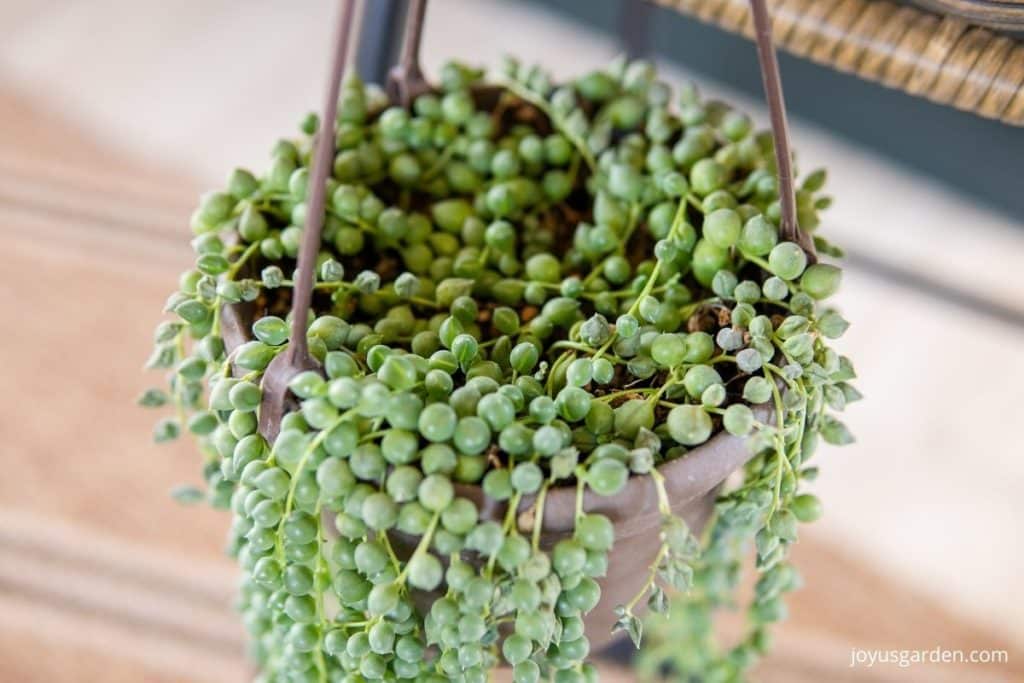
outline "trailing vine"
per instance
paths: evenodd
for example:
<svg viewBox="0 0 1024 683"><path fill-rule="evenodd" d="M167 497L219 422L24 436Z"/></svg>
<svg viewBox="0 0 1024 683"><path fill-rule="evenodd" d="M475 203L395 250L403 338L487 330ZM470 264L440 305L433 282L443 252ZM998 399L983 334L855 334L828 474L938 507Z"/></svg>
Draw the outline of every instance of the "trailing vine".
<svg viewBox="0 0 1024 683"><path fill-rule="evenodd" d="M646 609L673 617L649 621L647 667L734 681L768 645L767 627L785 614L780 596L798 583L786 557L798 525L819 515L818 499L800 489L817 471L807 464L818 439L842 444L851 438L833 413L857 398L851 364L829 346L848 324L822 302L837 289L841 272L833 265L809 262L800 245L782 240L771 136L755 131L748 117L683 87L675 99L649 63L620 61L556 88L539 68L508 62L501 85L481 87L482 73L454 63L442 70L442 92L418 96L409 110L389 105L380 90L351 78L342 88L334 134L336 147L306 340L321 368L299 373L288 384L297 408L285 414L277 434L260 433L261 379L270 361L290 347L288 316L309 186L312 137L323 125L312 114L302 121L300 139L278 141L266 172L233 171L224 190L205 195L191 220L196 260L168 301L148 366L168 372L168 388L145 391L142 404L174 408L155 428L158 442L189 430L201 445L207 489L177 489L181 501L207 500L232 512L230 549L243 573L239 604L265 681L483 681L497 665L511 665L516 683L595 681L585 618L597 605L617 530L609 516L587 510L586 493L616 497L633 477L649 478L657 501L660 541L632 599L614 609L618 628L641 643ZM752 455L738 483L723 488L708 528L690 530L675 508L661 465L686 456L722 431L744 440ZM709 644L711 615L733 600L741 554L753 538L760 574L748 632L737 646L721 652ZM562 488L576 491L572 530L553 541L545 535L547 500ZM796 198L802 228L816 229L824 173L807 175ZM839 252L816 236L820 253ZM227 321L243 320L242 338Z"/></svg>

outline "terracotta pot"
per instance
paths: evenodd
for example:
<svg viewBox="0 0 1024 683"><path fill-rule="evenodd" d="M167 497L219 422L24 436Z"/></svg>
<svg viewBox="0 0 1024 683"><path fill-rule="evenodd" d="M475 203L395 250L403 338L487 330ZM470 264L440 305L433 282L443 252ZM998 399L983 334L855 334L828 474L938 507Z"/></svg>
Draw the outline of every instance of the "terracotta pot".
<svg viewBox="0 0 1024 683"><path fill-rule="evenodd" d="M605 514L615 526L615 545L609 554L607 575L599 579L602 593L599 604L585 619L587 634L593 648L600 648L612 640L611 628L615 621L614 607L630 600L643 585L660 544L658 498L653 480L646 476L632 476L618 496L603 498L587 490L583 505L584 511ZM726 478L752 457L743 440L723 431L682 457L659 466L673 511L685 520L693 533L700 533L711 516L717 491ZM811 261L816 260L813 242L797 225L781 87L771 39L770 18L764 1L751 3L763 80L772 119L779 173L783 235L803 246ZM541 543L546 549L573 534L577 494L575 487L561 487L549 490L545 499ZM390 93L407 101L408 92L402 92L403 86L420 92L429 88L418 68L419 29L423 18L423 3L407 39L411 48L403 60L402 69L395 72L399 87ZM224 340L229 351L248 340L256 311L254 304L225 305L221 317ZM474 502L485 520L504 521L508 505L487 498L479 486L459 485L456 493ZM268 407L266 399L260 410L270 417L261 428L268 439L275 437L281 415L297 407L296 401L285 393L285 400ZM498 107L503 89L492 85L473 89L477 106L494 111ZM411 555L417 539L395 532L388 534L402 557ZM420 607L427 605L440 593L415 595ZM527 512L536 500L531 497L520 502L517 516ZM539 111L517 113L537 123ZM765 405L757 409L762 420L772 413ZM524 531L532 530L532 520L516 520L526 522ZM279 389L286 378L276 378Z"/></svg>
<svg viewBox="0 0 1024 683"><path fill-rule="evenodd" d="M615 527L615 545L609 554L607 575L598 580L602 590L600 604L585 617L587 635L595 650L613 641L614 607L630 600L641 588L660 545L659 532L660 517L655 486L650 477L632 476L622 491L614 497L600 497L587 489L584 499L584 510L606 515ZM699 534L710 518L719 486L731 473L744 465L752 457L742 439L721 431L705 443L689 452L683 457L659 466L673 510L684 519L695 534ZM577 488L567 486L550 489L545 500L541 544L546 549L573 534ZM250 329L257 313L252 303L224 306L221 319L222 331L228 352L251 339ZM506 518L507 504L489 499L478 485L456 485L457 494L474 502L480 511L481 519L501 522ZM403 559L410 556L419 539L393 531L389 536L396 551ZM414 597L422 610L444 592L420 593ZM522 514L534 505L534 496L521 500L517 514ZM532 532L531 519L522 531ZM286 411L298 407L294 402Z"/></svg>
<svg viewBox="0 0 1024 683"><path fill-rule="evenodd" d="M648 476L632 476L623 490L613 497L601 497L587 490L584 497L584 511L606 515L612 522L615 530L615 545L609 553L607 575L597 580L601 587L601 601L585 618L586 632L593 649L599 649L613 640L612 628L616 620L614 608L631 600L643 586L660 545L660 515L654 481ZM743 440L725 432L721 432L683 457L661 465L658 469L665 478L665 485L674 512L684 519L693 533L699 534L711 516L718 489L726 478L750 459L751 455ZM549 489L545 500L541 544L546 549L573 534L575 515L576 489L573 485ZM504 520L507 505L488 499L479 486L457 486L457 494L476 502L483 518L496 521ZM531 508L535 499L531 496L520 503L519 514ZM532 517L522 530L525 534L532 530Z"/></svg>

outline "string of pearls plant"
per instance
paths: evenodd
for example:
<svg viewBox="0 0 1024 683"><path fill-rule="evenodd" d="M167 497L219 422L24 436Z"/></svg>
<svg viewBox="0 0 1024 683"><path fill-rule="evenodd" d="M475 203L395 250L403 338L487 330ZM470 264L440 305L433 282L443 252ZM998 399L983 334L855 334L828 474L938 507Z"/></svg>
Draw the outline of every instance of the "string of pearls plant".
<svg viewBox="0 0 1024 683"><path fill-rule="evenodd" d="M289 345L288 313L308 191L311 138L321 124L313 114L302 121L300 139L278 141L263 175L236 169L223 190L205 195L191 220L197 259L165 306L174 317L158 325L150 367L168 371L169 387L146 391L140 402L174 409L155 429L158 442L190 431L203 451L206 492L186 487L175 492L184 501L204 499L231 512L230 550L243 570L240 607L264 681L485 681L494 667L510 665L515 683L595 681L583 618L596 604L615 533L609 518L584 510L584 492L614 497L632 476L652 478L662 516L662 545L636 598L617 608L618 626L640 644L645 604L659 614L675 604L695 649L669 658L678 671L735 681L767 644L766 626L784 614L780 595L797 583L786 556L800 522L818 517L819 502L799 488L817 472L806 464L818 442L848 443L847 429L830 413L857 398L851 363L828 346L848 324L820 302L838 289L840 269L809 261L797 244L781 241L771 135L754 131L749 118L686 87L674 95L648 63L619 61L556 88L542 70L508 61L499 87L481 88L482 73L454 63L443 68L441 93L420 95L409 110L390 106L380 90L351 78L344 84L307 342L324 371L299 373L288 386L299 402L270 443L257 431L262 372ZM673 512L659 467L723 431L745 438L755 456L720 497L715 517L699 540ZM732 599L743 550L754 538L760 575L748 636L721 654L705 642L711 612ZM575 531L552 547L541 543L545 494L556 486L576 489ZM797 195L801 227L812 231L829 199L819 196L824 173L806 176ZM226 306L256 309L249 342L227 349L221 327ZM508 508L504 519L487 519L463 491L472 486ZM520 529L516 512L532 500L533 529ZM820 252L839 254L817 237Z"/></svg>

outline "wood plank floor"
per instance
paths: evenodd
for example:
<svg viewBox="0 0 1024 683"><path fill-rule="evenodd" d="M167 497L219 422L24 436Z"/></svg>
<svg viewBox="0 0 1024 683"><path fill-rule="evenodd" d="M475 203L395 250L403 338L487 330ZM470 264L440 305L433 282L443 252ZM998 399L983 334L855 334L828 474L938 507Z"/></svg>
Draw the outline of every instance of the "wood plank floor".
<svg viewBox="0 0 1024 683"><path fill-rule="evenodd" d="M3 361L0 412L4 473L0 478L0 682L234 682L248 679L241 630L230 608L236 572L221 552L227 517L203 508L182 508L166 495L173 485L198 479L197 458L186 442L158 448L148 438L153 416L134 406L134 398L150 381L140 374L161 304L177 274L189 260L187 216L198 190L191 181L111 153L50 113L34 107L26 94L0 90L0 232L8 249L0 275L0 292L9 303L0 348ZM1024 660L1015 661L1011 645L1001 635L958 618L938 604L872 570L870 559L843 553L836 542L811 535L796 550L808 586L793 598L791 619L778 630L778 651L757 670L763 681L1024 681ZM1011 649L1009 665L849 669L850 648L928 648ZM632 681L630 674L609 670L608 681Z"/></svg>

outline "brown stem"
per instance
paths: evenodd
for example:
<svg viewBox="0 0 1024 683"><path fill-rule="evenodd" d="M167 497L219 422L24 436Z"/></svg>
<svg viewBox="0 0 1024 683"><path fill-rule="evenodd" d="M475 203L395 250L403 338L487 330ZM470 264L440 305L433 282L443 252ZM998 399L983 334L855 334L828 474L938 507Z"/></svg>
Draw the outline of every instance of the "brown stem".
<svg viewBox="0 0 1024 683"><path fill-rule="evenodd" d="M320 245L322 228L324 220L325 184L333 162L335 141L334 130L340 85L345 69L353 16L354 0L342 0L342 7L338 29L335 40L328 84L318 132L316 136L312 171L309 178L309 192L303 237L298 258L298 271L295 282L292 306L292 324L289 351L294 361L309 361L306 329L314 279L314 270Z"/></svg>
<svg viewBox="0 0 1024 683"><path fill-rule="evenodd" d="M315 140L313 165L310 177L306 219L299 253L293 293L291 335L287 349L275 357L267 367L261 382L263 394L259 410L259 432L271 443L277 437L283 417L287 411L296 407L288 386L292 378L300 372L317 369L320 365L309 353L306 328L314 283L314 270L320 245L324 214L326 183L332 165L335 145L335 125L340 85L345 68L353 17L354 0L342 0L342 4L322 115Z"/></svg>
<svg viewBox="0 0 1024 683"><path fill-rule="evenodd" d="M429 89L421 69L419 56L426 10L427 0L411 0L405 23L402 50L399 62L388 74L387 90L391 99L407 107L415 97Z"/></svg>
<svg viewBox="0 0 1024 683"><path fill-rule="evenodd" d="M785 105L776 53L773 45L771 20L765 0L750 0L760 67L772 127L777 168L781 218L780 232L783 239L800 244L811 260L815 260L816 255L812 238L800 229L797 221L796 200Z"/></svg>
<svg viewBox="0 0 1024 683"><path fill-rule="evenodd" d="M401 59L401 63L408 73L421 74L419 59L421 40L426 8L427 0L412 0L406 24Z"/></svg>

